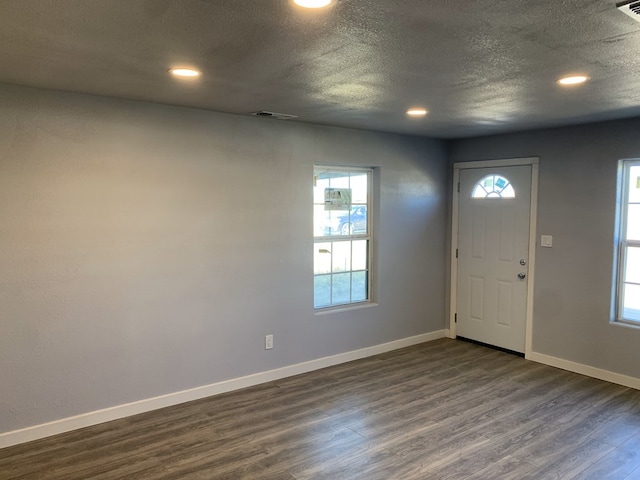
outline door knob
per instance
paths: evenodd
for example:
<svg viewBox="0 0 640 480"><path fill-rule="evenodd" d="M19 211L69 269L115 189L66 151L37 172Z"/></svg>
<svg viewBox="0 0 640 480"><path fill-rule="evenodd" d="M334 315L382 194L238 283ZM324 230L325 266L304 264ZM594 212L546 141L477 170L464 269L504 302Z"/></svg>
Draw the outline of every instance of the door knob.
<svg viewBox="0 0 640 480"><path fill-rule="evenodd" d="M523 279L525 279L526 275L526 274L522 272L518 274L518 278L522 280Z"/></svg>

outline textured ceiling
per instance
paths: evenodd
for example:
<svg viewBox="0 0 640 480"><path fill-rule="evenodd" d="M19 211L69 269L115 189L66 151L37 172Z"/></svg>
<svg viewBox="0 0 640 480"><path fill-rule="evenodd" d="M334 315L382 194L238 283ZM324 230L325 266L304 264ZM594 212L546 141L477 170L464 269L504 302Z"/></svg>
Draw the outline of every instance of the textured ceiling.
<svg viewBox="0 0 640 480"><path fill-rule="evenodd" d="M614 0L342 0L324 11L304 11L283 0L0 0L0 82L203 108L239 115L265 109L299 116L297 121L448 138L461 137L640 115L640 24L616 9ZM562 89L554 83L562 74L583 71L592 78L585 86ZM191 65L204 72L197 81L176 80L167 74L169 67ZM416 104L431 110L426 118L410 119L403 112Z"/></svg>

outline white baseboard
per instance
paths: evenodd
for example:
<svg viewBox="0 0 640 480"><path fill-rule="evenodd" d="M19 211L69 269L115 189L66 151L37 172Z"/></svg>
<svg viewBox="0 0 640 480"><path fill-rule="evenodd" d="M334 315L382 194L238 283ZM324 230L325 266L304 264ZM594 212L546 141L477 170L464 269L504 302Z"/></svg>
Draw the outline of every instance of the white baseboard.
<svg viewBox="0 0 640 480"><path fill-rule="evenodd" d="M361 349L254 374L221 382L116 406L21 429L0 434L0 448L11 446L86 427L162 408L244 388L292 376L351 361L442 338L447 334L447 330L440 330Z"/></svg>
<svg viewBox="0 0 640 480"><path fill-rule="evenodd" d="M526 359L583 375L640 390L640 379L635 377L628 376L586 365L539 353L533 352Z"/></svg>

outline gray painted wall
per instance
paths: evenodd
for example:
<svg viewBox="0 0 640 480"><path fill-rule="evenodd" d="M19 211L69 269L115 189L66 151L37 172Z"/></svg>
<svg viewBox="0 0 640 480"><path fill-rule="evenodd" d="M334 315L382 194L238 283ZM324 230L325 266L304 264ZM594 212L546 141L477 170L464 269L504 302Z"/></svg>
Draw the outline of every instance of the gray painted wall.
<svg viewBox="0 0 640 480"><path fill-rule="evenodd" d="M7 86L1 86L0 101L0 433L100 409L442 329L445 325L446 158L445 143L432 140L213 113L204 111ZM312 167L315 161L379 167L378 214L375 237L377 306L317 317L312 310ZM275 350L264 351L264 334L275 334Z"/></svg>
<svg viewBox="0 0 640 480"><path fill-rule="evenodd" d="M553 235L555 245L551 249L537 247L534 301L533 351L627 375L640 378L640 329L610 324L614 227L616 200L617 163L619 159L640 157L640 119L604 123L455 141L450 144L450 162L536 156L540 158L538 221L538 245L540 233Z"/></svg>

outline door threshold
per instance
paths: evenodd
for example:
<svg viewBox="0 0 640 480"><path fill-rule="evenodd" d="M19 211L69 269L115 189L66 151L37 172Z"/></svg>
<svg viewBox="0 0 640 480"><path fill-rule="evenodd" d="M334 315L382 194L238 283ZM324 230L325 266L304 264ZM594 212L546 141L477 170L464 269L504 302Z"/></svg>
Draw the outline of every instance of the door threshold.
<svg viewBox="0 0 640 480"><path fill-rule="evenodd" d="M506 353L518 356L524 358L526 354L519 352L515 351L505 348L489 344L475 340L459 336L457 336L456 339L471 343L496 350Z"/></svg>

